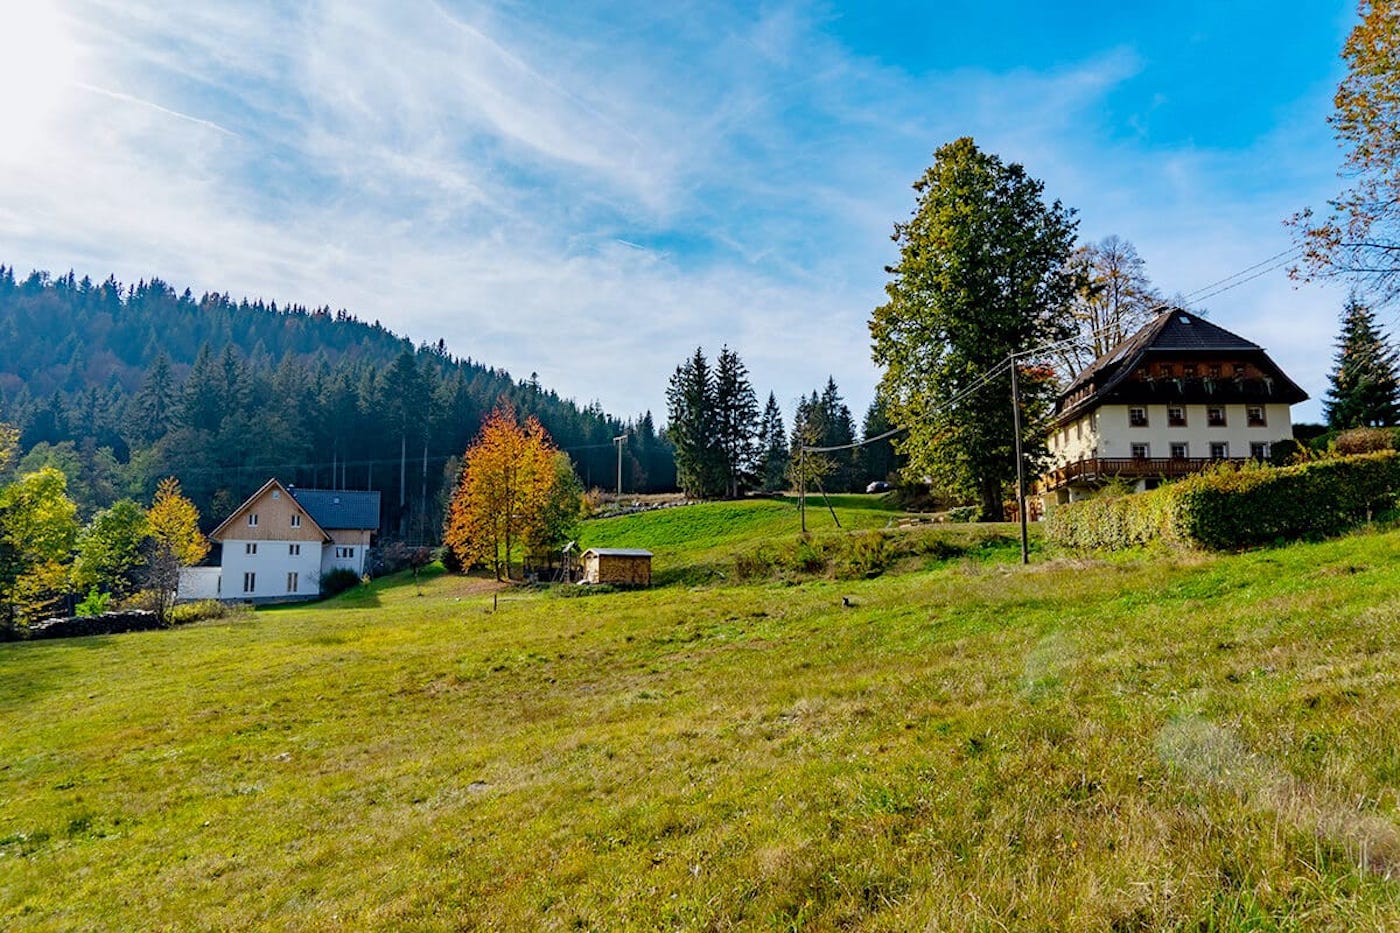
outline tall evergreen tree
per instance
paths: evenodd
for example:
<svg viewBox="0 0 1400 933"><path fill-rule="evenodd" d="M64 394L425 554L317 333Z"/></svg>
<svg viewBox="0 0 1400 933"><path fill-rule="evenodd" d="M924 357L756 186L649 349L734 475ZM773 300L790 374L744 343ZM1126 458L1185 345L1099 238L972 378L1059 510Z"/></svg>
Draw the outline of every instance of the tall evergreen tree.
<svg viewBox="0 0 1400 933"><path fill-rule="evenodd" d="M1400 423L1400 376L1397 372L1397 352L1383 336L1369 307L1353 296L1348 301L1343 311L1333 371L1329 374L1330 384L1324 403L1325 415L1330 428L1341 429L1363 426L1385 426Z"/></svg>
<svg viewBox="0 0 1400 933"><path fill-rule="evenodd" d="M789 455L788 440L781 411L774 394L770 391L761 420L758 438L760 465L758 470L760 487L764 492L777 492L785 488L788 473Z"/></svg>
<svg viewBox="0 0 1400 933"><path fill-rule="evenodd" d="M893 437L872 442L870 440L891 431L895 427L888 417L881 399L877 396L871 403L865 415L862 428L862 440L866 443L858 451L859 469L865 482L886 480L895 475L903 466L894 448Z"/></svg>
<svg viewBox="0 0 1400 933"><path fill-rule="evenodd" d="M697 347L693 356L677 367L669 381L667 390L668 412L667 436L674 448L678 483L687 494L699 498L712 498L723 494L727 485L721 451L716 442L717 432L714 377L701 348Z"/></svg>
<svg viewBox="0 0 1400 933"><path fill-rule="evenodd" d="M736 352L724 346L716 362L714 386L715 441L719 449L729 497L738 498L741 486L753 476L759 412L754 391L749 381L746 368Z"/></svg>

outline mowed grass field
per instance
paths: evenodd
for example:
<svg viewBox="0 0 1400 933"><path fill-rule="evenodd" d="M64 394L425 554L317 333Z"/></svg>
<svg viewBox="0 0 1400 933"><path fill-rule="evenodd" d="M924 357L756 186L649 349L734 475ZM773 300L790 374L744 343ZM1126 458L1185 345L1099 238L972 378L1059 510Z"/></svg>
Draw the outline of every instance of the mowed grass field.
<svg viewBox="0 0 1400 933"><path fill-rule="evenodd" d="M1032 567L955 557L916 572L864 580L686 586L565 598L557 593L507 590L492 614L490 584L459 577L382 581L333 601L170 631L0 647L0 926L9 929L816 929L1335 930L1400 929L1400 531L1228 556L1144 552L1102 561L1040 555Z"/></svg>

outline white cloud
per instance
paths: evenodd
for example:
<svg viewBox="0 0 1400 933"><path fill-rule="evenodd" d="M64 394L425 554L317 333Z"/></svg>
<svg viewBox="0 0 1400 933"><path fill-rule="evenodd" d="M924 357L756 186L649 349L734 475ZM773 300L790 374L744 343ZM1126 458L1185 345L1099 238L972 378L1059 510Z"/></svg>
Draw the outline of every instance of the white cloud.
<svg viewBox="0 0 1400 933"><path fill-rule="evenodd" d="M25 69L0 62L0 105L29 128L18 144L0 147L0 262L131 278L159 275L176 285L346 308L421 340L444 336L452 349L624 414L662 406L666 376L695 345L733 345L747 360L758 388L788 402L834 375L859 415L874 389L866 324L894 255L889 227L914 206L910 186L942 142L966 134L1047 181L1047 194L1079 207L1084 236L1118 233L1134 241L1165 290L1192 290L1288 245L1278 220L1327 192L1331 168L1318 171L1327 91L1245 152L1164 149L1101 128L1102 101L1143 67L1134 50L1123 46L1049 72L908 74L847 53L802 4L769 6L761 15L711 5L619 10L569 7L543 15L526 6L427 2L178 4L139 0L72 0L66 8L35 4ZM1325 366L1316 350L1335 322L1336 295L1265 279L1213 302L1214 319L1264 344L1316 395Z"/></svg>

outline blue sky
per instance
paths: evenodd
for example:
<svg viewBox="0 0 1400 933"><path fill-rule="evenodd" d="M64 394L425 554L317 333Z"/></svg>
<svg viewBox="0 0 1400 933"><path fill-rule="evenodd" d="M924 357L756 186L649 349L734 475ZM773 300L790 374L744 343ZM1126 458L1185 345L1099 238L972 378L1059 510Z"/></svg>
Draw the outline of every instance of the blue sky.
<svg viewBox="0 0 1400 933"><path fill-rule="evenodd" d="M774 390L785 408L833 375L859 417L876 384L866 325L894 257L890 226L914 208L911 186L941 144L964 134L1046 182L1047 195L1077 209L1083 240L1116 234L1133 242L1164 293L1190 293L1292 246L1282 219L1335 193L1338 151L1325 124L1355 6L1349 2L1003 3L480 3L410 0L292 4L270 0L172 4L150 0L60 0L8 10L0 34L0 110L10 130L0 152L0 263L132 280L157 275L176 285L349 310L422 341L444 337L450 348L621 414L663 409L668 373L696 346L737 348L761 393ZM1198 305L1217 322L1262 344L1314 397L1294 419L1317 420L1343 291L1338 285L1296 287L1278 269Z"/></svg>

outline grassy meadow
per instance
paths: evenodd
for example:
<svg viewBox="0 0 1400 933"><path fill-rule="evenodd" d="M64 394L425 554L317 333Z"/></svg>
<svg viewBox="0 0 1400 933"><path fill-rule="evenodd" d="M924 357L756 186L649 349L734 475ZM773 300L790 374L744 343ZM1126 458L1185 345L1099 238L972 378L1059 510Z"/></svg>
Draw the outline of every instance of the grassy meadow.
<svg viewBox="0 0 1400 933"><path fill-rule="evenodd" d="M1089 560L1038 553L1036 564L954 555L869 579L686 583L696 566L720 567L726 548L758 546L763 528L794 535L763 503L730 508L698 506L595 523L583 542L655 547L671 586L568 598L558 591L506 590L492 613L493 584L464 577L389 578L320 605L282 608L157 633L0 645L0 926L9 929L385 929L1347 930L1400 928L1400 532L1384 531L1233 556L1152 552ZM852 507L877 528L891 515ZM696 522L691 548L676 522Z"/></svg>

